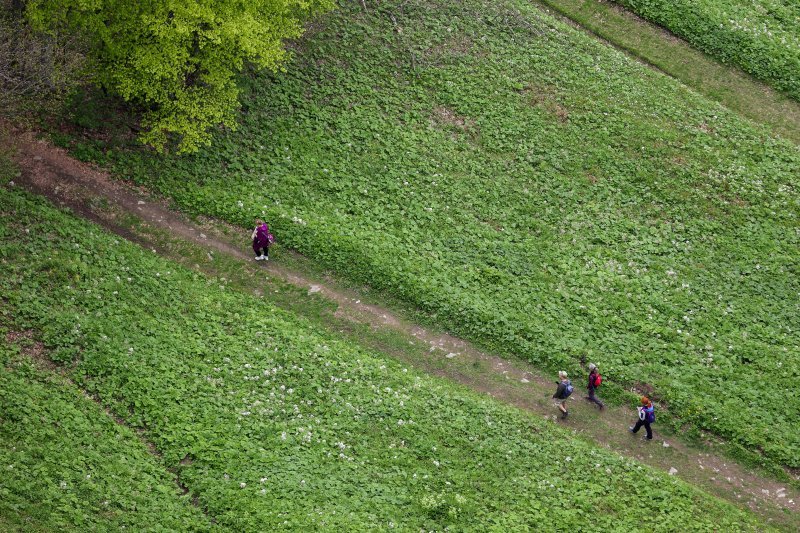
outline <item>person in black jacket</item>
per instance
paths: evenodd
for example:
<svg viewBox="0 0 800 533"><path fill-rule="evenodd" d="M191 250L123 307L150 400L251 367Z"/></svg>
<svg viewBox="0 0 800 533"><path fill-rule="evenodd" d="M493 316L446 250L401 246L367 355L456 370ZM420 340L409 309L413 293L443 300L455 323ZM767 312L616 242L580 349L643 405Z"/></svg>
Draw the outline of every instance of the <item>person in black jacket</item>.
<svg viewBox="0 0 800 533"><path fill-rule="evenodd" d="M555 400L555 404L562 413L561 419L566 419L568 416L568 410L566 406L567 399L572 392L573 388L569 379L565 371L559 371L559 378L558 387L553 397Z"/></svg>

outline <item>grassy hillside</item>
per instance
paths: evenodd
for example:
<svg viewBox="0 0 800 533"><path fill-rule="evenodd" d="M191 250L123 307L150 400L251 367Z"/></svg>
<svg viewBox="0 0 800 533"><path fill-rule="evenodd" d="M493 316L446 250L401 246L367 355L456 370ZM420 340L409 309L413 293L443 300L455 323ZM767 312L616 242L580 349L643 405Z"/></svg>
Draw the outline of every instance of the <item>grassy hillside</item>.
<svg viewBox="0 0 800 533"><path fill-rule="evenodd" d="M614 0L642 16L684 38L700 49L727 63L733 63L754 76L767 82L795 99L800 101L800 3L791 0Z"/></svg>
<svg viewBox="0 0 800 533"><path fill-rule="evenodd" d="M209 520L183 496L174 481L174 476L163 469L132 430L119 425L90 399L84 397L81 391L56 374L38 369L19 352L19 345L11 345L5 340L6 330L0 327L3 341L0 345L0 461L4 473L0 478L0 530L5 531L118 531L126 529L137 531L206 531L212 529Z"/></svg>
<svg viewBox="0 0 800 533"><path fill-rule="evenodd" d="M238 531L321 528L336 531L399 527L404 529L541 528L544 523L565 529L614 528L657 530L704 529L756 530L762 527L753 517L694 489L679 480L578 440L549 422L530 416L445 382L410 371L391 360L333 338L261 299L228 290L223 280L202 278L17 191L5 189L0 197L0 292L18 327L38 331L53 360L68 364L68 375L129 425L140 429L218 527ZM37 392L28 412L49 412L61 399ZM19 439L26 427L3 425L3 439ZM15 397L31 385L13 385L14 405L26 401ZM27 452L36 444L25 441L18 448ZM26 496L12 477L11 487Z"/></svg>
<svg viewBox="0 0 800 533"><path fill-rule="evenodd" d="M800 372L798 245L800 151L661 75L545 15L524 1L410 2L372 4L365 13L357 2L347 3L298 46L296 61L278 78L252 76L239 132L222 134L210 150L191 158L156 157L136 152L115 152L116 171L171 196L182 208L248 226L253 216L264 213L282 242L355 280L388 291L419 307L447 327L505 353L518 355L549 369L576 370L583 354L602 363L610 383L654 392L683 423L713 431L780 464L800 467L800 435L791 428L800 421L800 399L795 386Z"/></svg>

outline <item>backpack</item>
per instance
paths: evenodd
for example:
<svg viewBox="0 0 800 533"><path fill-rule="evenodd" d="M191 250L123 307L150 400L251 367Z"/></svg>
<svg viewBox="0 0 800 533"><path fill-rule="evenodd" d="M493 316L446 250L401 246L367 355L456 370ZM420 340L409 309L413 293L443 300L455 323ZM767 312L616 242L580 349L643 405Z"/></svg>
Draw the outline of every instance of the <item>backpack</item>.
<svg viewBox="0 0 800 533"><path fill-rule="evenodd" d="M645 410L646 416L646 421L650 423L654 423L655 421L655 417L654 406L651 411L649 411Z"/></svg>
<svg viewBox="0 0 800 533"><path fill-rule="evenodd" d="M572 386L571 381L568 380L565 386L562 399L566 399L567 398L573 393L574 389L573 384Z"/></svg>
<svg viewBox="0 0 800 533"><path fill-rule="evenodd" d="M601 385L602 381L602 377L599 373L595 373L593 379L593 387L597 388Z"/></svg>

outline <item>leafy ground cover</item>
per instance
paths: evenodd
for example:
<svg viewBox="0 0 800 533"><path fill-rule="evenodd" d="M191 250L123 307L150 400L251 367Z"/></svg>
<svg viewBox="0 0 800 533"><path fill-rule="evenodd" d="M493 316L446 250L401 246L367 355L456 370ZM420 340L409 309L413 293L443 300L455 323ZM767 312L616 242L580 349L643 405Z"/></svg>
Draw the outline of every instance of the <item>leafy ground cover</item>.
<svg viewBox="0 0 800 533"><path fill-rule="evenodd" d="M631 9L643 17L666 28L687 40L697 47L724 62L736 64L745 71L785 92L796 100L800 100L800 4L792 0L614 0L620 4Z"/></svg>
<svg viewBox="0 0 800 533"><path fill-rule="evenodd" d="M354 279L389 292L422 309L441 324L503 353L519 355L545 368L577 370L582 356L601 362L610 383L654 393L688 427L709 429L779 465L800 467L800 436L792 428L800 419L800 399L794 386L800 374L798 292L798 149L651 70L521 2L427 2L411 1L372 5L366 12L356 3L346 4L297 48L297 59L286 74L274 78L252 77L240 132L221 135L210 151L182 160L119 150L112 156L117 172L170 196L183 208L246 226L257 213L267 215L281 242Z"/></svg>
<svg viewBox="0 0 800 533"><path fill-rule="evenodd" d="M198 276L12 188L0 194L0 292L18 327L38 331L51 356L80 387L96 397L126 424L139 428L162 455L164 465L177 471L184 486L219 527L242 531L284 528L358 529L399 527L410 529L524 528L555 524L564 529L590 527L671 530L682 528L748 530L763 528L752 517L673 478L575 438L558 427L436 379L402 368L399 364L336 339L260 299L230 290L223 280ZM30 409L48 411L49 399L39 394Z"/></svg>
<svg viewBox="0 0 800 533"><path fill-rule="evenodd" d="M0 343L0 461L4 473L0 478L0 528L4 531L53 531L61 529L91 531L119 531L127 528L138 531L210 530L211 526L207 518L180 493L173 476L159 464L132 430L119 425L76 387L58 375L35 367L31 360L20 353L20 345L8 343L5 329L0 329L4 342Z"/></svg>
<svg viewBox="0 0 800 533"><path fill-rule="evenodd" d="M800 102L777 90L771 90L762 82L733 64L725 64L695 47L683 39L670 38L663 28L644 19L610 0L595 1L585 0L541 0L542 4L573 21L604 40L664 72L714 101L720 102L723 106L756 122L770 126L775 133L800 145Z"/></svg>

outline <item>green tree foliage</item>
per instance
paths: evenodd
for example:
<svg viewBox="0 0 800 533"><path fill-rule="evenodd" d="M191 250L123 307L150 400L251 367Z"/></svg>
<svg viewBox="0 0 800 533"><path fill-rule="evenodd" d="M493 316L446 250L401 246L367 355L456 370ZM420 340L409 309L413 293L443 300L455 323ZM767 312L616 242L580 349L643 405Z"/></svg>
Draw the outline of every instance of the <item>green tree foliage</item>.
<svg viewBox="0 0 800 533"><path fill-rule="evenodd" d="M90 41L90 73L98 85L130 102L145 106L143 141L162 149L172 137L178 138L180 152L192 152L210 140L210 127L220 124L235 128L234 113L238 106L237 73L249 62L259 68L278 70L289 55L283 41L302 35L304 21L314 14L334 6L331 0L150 0L132 2L128 0L30 0L27 6L28 16L34 27L53 31L66 29L84 34Z"/></svg>

